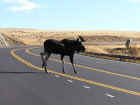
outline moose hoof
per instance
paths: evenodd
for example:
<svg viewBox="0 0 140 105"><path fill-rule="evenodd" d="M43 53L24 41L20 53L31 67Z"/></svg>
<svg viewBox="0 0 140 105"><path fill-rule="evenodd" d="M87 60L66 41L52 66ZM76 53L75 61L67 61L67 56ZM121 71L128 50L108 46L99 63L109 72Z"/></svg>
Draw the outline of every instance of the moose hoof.
<svg viewBox="0 0 140 105"><path fill-rule="evenodd" d="M74 71L75 74L77 74L77 71Z"/></svg>
<svg viewBox="0 0 140 105"><path fill-rule="evenodd" d="M48 73L46 66L45 68L45 72Z"/></svg>
<svg viewBox="0 0 140 105"><path fill-rule="evenodd" d="M45 68L45 73L49 73L48 72Z"/></svg>
<svg viewBox="0 0 140 105"><path fill-rule="evenodd" d="M48 74L48 72L46 71L44 72Z"/></svg>

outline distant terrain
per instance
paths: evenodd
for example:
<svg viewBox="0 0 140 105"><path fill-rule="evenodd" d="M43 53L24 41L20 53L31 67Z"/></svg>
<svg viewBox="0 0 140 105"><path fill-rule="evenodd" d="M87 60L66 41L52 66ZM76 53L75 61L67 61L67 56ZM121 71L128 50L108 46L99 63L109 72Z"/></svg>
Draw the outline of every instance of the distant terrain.
<svg viewBox="0 0 140 105"><path fill-rule="evenodd" d="M84 37L86 40L86 42L84 43L87 49L87 51L95 52L100 53L109 53L107 49L111 49L121 47L125 47L124 44L119 44L119 45L114 42L121 43L125 43L126 40L131 39L134 41L132 42L139 41L140 41L140 32L118 31L109 31L111 30L105 31L72 31L74 30L69 31L65 30L66 31L48 30L28 29L18 28L1 28L0 31L2 34L10 44L8 45L33 45L31 46L42 45L44 41L44 40L49 39L55 39L60 40L64 38L74 39L75 38L80 35ZM106 43L108 44L103 44ZM138 44L137 46L139 46Z"/></svg>

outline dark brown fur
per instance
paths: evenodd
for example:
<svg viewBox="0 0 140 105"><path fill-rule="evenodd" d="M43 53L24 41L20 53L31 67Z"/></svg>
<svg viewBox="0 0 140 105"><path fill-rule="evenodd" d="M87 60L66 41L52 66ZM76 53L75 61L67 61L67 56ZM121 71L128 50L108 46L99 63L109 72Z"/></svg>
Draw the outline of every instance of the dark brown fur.
<svg viewBox="0 0 140 105"><path fill-rule="evenodd" d="M80 37L75 40L64 39L60 41L52 39L46 40L44 43L44 52L42 53L40 53L43 64L42 62L42 69L44 66L46 73L47 71L46 67L47 65L47 61L50 56L52 53L55 54L59 54L61 56L61 60L63 64L63 73L65 73L64 70L64 62L63 60L64 56L69 56L71 62L73 67L74 72L77 73L74 67L73 62L73 58L75 53L84 52L85 50L85 48L83 44L81 43L84 41L83 37L79 36Z"/></svg>

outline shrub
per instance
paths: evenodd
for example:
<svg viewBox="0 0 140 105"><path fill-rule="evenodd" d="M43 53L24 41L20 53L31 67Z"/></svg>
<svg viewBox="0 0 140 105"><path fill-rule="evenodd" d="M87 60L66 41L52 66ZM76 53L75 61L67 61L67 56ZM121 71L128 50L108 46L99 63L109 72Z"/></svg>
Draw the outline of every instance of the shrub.
<svg viewBox="0 0 140 105"><path fill-rule="evenodd" d="M139 48L135 45L131 46L131 48L129 49L129 53L133 56L139 56Z"/></svg>

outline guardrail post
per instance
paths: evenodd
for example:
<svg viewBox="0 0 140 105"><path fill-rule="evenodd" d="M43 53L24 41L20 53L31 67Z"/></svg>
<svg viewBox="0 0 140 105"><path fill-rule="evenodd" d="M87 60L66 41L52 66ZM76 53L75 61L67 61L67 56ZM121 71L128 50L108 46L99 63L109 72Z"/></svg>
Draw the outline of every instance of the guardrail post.
<svg viewBox="0 0 140 105"><path fill-rule="evenodd" d="M124 61L123 57L120 56L120 61Z"/></svg>

